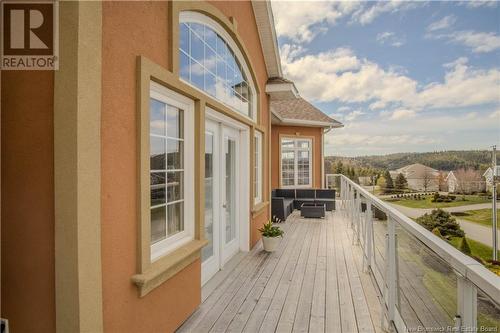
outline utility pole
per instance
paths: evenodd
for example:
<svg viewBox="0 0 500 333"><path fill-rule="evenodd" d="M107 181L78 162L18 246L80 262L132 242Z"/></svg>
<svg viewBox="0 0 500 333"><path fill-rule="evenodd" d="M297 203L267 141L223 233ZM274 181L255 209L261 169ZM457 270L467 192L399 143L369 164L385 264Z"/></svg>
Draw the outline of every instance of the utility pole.
<svg viewBox="0 0 500 333"><path fill-rule="evenodd" d="M492 221L493 235L492 242L493 252L492 259L496 261L498 260L498 243L497 234L498 236L497 229L497 210L496 206L497 198L497 180L499 175L496 174L496 144L492 148Z"/></svg>

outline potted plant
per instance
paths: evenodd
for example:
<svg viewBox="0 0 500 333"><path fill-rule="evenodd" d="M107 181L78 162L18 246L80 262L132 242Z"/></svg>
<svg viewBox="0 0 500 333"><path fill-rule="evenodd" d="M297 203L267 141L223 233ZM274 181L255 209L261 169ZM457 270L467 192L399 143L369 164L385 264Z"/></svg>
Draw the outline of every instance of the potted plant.
<svg viewBox="0 0 500 333"><path fill-rule="evenodd" d="M276 248L279 243L279 237L283 238L282 237L284 232L278 226L274 226L272 220L270 220L262 226L259 230L262 235L263 244L265 252L273 252Z"/></svg>

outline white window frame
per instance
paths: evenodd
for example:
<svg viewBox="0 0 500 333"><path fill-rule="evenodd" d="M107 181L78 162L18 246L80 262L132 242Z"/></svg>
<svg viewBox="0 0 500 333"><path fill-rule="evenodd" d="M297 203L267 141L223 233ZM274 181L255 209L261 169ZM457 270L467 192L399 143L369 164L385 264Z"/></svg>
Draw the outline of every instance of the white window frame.
<svg viewBox="0 0 500 333"><path fill-rule="evenodd" d="M172 91L161 85L151 81L150 84L150 97L169 105L171 105L183 110L183 132L184 136L183 141L183 168L183 201L184 205L182 217L183 219L184 230L162 240L152 244L150 238L151 256L151 262L155 261L194 239L195 220L194 219L194 198L194 166L192 162L194 158L194 103L192 100ZM149 182L148 187L149 193L151 193ZM148 132L148 141L150 136ZM152 207L149 206L149 212ZM166 223L168 227L168 221Z"/></svg>
<svg viewBox="0 0 500 333"><path fill-rule="evenodd" d="M254 205L258 204L262 202L263 174L263 163L262 165L263 148L262 133L258 131L255 131L254 140L254 190L256 186L258 191L253 190L257 193L254 193Z"/></svg>
<svg viewBox="0 0 500 333"><path fill-rule="evenodd" d="M313 141L311 138L299 137L280 137L280 161L279 165L280 169L280 183L282 188L311 188L313 181L312 177L313 173ZM283 151L290 151L294 152L294 185L283 185L282 155ZM309 151L309 184L298 185L298 153L301 151ZM298 141L309 141L309 149L299 148L297 144ZM295 145L291 148L283 149L283 140L293 141Z"/></svg>
<svg viewBox="0 0 500 333"><path fill-rule="evenodd" d="M209 27L222 37L232 50L237 60L238 60L247 79L251 93L251 109L250 111L252 115L248 116L238 111L229 105L227 106L238 114L250 120L257 121L257 96L254 82L251 73L243 55L239 48L227 31L218 23L209 17L199 12L191 11L182 11L179 15L179 24L184 23L198 23ZM181 78L179 73L180 80L191 86L199 91L212 98L217 99L208 94L206 91L202 90ZM180 51L180 47L176 51ZM180 32L179 37L180 39Z"/></svg>

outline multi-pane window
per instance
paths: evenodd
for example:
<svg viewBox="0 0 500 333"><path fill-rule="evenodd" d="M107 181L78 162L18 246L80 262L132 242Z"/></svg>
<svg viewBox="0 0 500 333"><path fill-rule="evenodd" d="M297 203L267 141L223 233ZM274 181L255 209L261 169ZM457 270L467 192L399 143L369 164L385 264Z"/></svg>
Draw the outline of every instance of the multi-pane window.
<svg viewBox="0 0 500 333"><path fill-rule="evenodd" d="M186 236L185 216L185 176L184 155L185 151L184 132L184 120L185 110L168 102L168 99L152 89L150 100L150 131L149 135L150 153L150 221L152 257L158 256L166 252L174 242Z"/></svg>
<svg viewBox="0 0 500 333"><path fill-rule="evenodd" d="M252 110L252 93L249 82L241 64L233 50L223 37L210 26L197 22L192 22L181 16L179 29L180 33L179 44L179 65L181 78L239 112L251 118L254 116Z"/></svg>
<svg viewBox="0 0 500 333"><path fill-rule="evenodd" d="M254 140L254 155L255 153L254 160L254 204L260 203L262 200L262 142L262 134L256 130Z"/></svg>
<svg viewBox="0 0 500 333"><path fill-rule="evenodd" d="M312 184L312 143L310 139L281 138L281 183L283 187L310 187Z"/></svg>

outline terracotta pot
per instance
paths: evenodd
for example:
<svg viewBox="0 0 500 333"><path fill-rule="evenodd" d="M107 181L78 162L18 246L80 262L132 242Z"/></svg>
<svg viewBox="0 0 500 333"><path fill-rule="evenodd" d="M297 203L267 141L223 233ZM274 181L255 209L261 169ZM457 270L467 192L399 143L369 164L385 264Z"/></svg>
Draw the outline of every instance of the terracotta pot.
<svg viewBox="0 0 500 333"><path fill-rule="evenodd" d="M262 237L264 250L267 252L274 252L276 249L280 241L280 238L282 237L266 237L264 236Z"/></svg>

